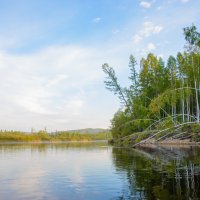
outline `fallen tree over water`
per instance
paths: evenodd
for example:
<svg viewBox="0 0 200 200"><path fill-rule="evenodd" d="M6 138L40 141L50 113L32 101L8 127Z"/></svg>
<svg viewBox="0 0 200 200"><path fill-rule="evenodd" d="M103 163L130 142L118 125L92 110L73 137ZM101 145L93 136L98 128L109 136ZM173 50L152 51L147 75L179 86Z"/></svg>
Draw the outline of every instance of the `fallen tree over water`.
<svg viewBox="0 0 200 200"><path fill-rule="evenodd" d="M130 135L116 139L112 139L110 142L117 146L131 147L135 148L135 147L147 144L161 144L159 143L166 144L200 144L200 124L196 122L186 122L188 123L183 123L179 124L174 127L170 127L160 130L153 130L151 131L147 130L142 132L134 133Z"/></svg>

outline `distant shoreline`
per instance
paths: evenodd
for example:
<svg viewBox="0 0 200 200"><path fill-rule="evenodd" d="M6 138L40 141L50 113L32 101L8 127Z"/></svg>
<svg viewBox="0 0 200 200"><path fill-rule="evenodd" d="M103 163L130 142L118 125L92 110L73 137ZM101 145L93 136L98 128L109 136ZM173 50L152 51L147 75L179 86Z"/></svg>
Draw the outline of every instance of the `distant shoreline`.
<svg viewBox="0 0 200 200"><path fill-rule="evenodd" d="M75 133L65 132L49 133L44 130L42 130L38 132L34 132L30 134L18 131L0 131L0 143L26 143L55 143L74 142L87 142L92 141L107 140L111 138L111 134L110 132L90 133Z"/></svg>
<svg viewBox="0 0 200 200"><path fill-rule="evenodd" d="M75 141L32 141L28 142L24 141L3 141L5 142L0 141L0 145L7 144L62 144L77 143L89 143L104 142L108 142L108 140L81 140L77 141L73 140Z"/></svg>

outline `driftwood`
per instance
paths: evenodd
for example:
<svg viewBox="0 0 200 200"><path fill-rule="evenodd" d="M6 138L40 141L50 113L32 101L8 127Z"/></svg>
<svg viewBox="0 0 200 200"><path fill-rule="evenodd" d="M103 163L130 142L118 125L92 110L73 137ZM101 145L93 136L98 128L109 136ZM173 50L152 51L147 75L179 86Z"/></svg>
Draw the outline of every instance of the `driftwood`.
<svg viewBox="0 0 200 200"><path fill-rule="evenodd" d="M149 137L143 140L142 140L139 142L133 145L132 147L135 147L141 144L145 143L149 140L153 138L159 134L163 132L168 131L175 128L177 131L177 128L179 128L185 125L190 124L194 124L198 122L188 122L186 123L179 124L174 127L167 128L163 130L161 130L157 132Z"/></svg>
<svg viewBox="0 0 200 200"><path fill-rule="evenodd" d="M172 139L177 139L182 137L182 135L183 135L188 132L182 132L174 136L172 136Z"/></svg>

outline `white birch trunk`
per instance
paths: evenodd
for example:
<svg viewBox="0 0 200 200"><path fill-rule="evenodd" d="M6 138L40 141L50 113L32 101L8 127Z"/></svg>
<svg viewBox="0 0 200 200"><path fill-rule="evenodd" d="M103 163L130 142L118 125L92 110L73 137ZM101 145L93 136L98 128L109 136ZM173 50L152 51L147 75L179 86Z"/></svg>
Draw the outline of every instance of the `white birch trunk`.
<svg viewBox="0 0 200 200"><path fill-rule="evenodd" d="M197 122L199 122L199 104L198 97L198 93L196 81L195 79L195 86L196 100L196 112Z"/></svg>

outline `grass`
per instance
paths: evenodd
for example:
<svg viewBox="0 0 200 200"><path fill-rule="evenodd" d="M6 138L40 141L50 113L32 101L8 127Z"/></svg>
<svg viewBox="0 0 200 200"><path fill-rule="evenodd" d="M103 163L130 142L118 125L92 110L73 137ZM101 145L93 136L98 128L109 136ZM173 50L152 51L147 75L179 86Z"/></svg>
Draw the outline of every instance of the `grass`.
<svg viewBox="0 0 200 200"><path fill-rule="evenodd" d="M111 136L110 132L105 132L93 134L88 134L64 132L52 133L47 133L47 132L42 130L42 131L31 133L30 134L18 131L0 131L0 142L32 142L51 141L82 141L101 140L106 140L111 138Z"/></svg>

